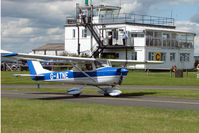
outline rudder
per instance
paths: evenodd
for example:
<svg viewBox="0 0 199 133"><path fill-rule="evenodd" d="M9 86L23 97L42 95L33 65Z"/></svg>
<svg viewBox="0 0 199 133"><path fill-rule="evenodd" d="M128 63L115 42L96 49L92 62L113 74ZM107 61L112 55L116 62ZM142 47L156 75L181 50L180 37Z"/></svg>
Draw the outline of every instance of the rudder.
<svg viewBox="0 0 199 133"><path fill-rule="evenodd" d="M44 69L39 61L35 61L27 60L28 65L30 73L30 74L34 75L38 75L38 74L51 72L51 71Z"/></svg>

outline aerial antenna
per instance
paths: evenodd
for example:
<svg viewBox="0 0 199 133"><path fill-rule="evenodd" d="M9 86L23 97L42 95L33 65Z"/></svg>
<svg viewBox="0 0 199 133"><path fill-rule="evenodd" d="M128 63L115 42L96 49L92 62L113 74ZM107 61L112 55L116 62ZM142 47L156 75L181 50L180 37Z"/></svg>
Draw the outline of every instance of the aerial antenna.
<svg viewBox="0 0 199 133"><path fill-rule="evenodd" d="M121 3L122 5L121 0L120 1L120 9L121 7Z"/></svg>
<svg viewBox="0 0 199 133"><path fill-rule="evenodd" d="M171 19L173 15L173 8L171 11Z"/></svg>

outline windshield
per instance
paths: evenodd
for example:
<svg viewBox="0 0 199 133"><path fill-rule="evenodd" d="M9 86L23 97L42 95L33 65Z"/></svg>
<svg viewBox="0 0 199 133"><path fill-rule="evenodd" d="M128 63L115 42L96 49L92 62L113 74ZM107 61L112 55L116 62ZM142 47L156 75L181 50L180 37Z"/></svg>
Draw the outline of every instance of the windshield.
<svg viewBox="0 0 199 133"><path fill-rule="evenodd" d="M111 64L108 60L98 59L93 63L95 64L96 68L105 67L110 67L111 65Z"/></svg>

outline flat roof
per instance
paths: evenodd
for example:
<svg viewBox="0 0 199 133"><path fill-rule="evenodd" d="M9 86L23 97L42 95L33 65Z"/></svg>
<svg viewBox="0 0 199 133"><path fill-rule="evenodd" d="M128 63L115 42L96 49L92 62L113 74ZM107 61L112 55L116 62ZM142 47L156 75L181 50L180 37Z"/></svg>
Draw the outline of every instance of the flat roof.
<svg viewBox="0 0 199 133"><path fill-rule="evenodd" d="M64 50L64 43L48 43L38 48L31 50L34 51L41 51L46 50L53 51L60 50Z"/></svg>
<svg viewBox="0 0 199 133"><path fill-rule="evenodd" d="M109 23L105 24L92 24L96 26L99 25L113 25L117 26L113 28L117 28L119 24L120 25L131 25L135 27L137 29L135 30L141 31L150 30L163 31L174 32L183 33L187 33L196 35L196 33L189 31L187 31L178 29L177 30L175 26L165 26L155 25L145 24L129 23ZM73 27L75 26L76 28L77 24L66 24L65 27ZM80 25L78 26L83 26L81 25Z"/></svg>
<svg viewBox="0 0 199 133"><path fill-rule="evenodd" d="M177 29L164 28L150 27L141 27L143 28L139 27L137 27L141 30L147 30L145 31L149 30L160 31L175 32L180 33L185 33L192 34L196 35L196 33L188 31Z"/></svg>

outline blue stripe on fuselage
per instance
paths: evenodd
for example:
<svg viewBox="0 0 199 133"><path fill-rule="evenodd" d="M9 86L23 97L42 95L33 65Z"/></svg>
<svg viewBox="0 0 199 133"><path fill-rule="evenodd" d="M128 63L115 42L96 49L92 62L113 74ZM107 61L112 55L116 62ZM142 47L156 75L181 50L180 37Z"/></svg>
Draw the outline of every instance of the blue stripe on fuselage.
<svg viewBox="0 0 199 133"><path fill-rule="evenodd" d="M59 72L55 72L43 74L41 75L45 75L44 80L62 79L71 78L83 78L88 76L85 75L81 72L65 71L61 71ZM116 71L121 68L111 67L103 67L105 68L101 68L95 71L87 72L86 73L91 77L109 76L114 76L121 75L121 73ZM123 68L122 69L121 71L124 76L126 76L128 72L129 71Z"/></svg>

